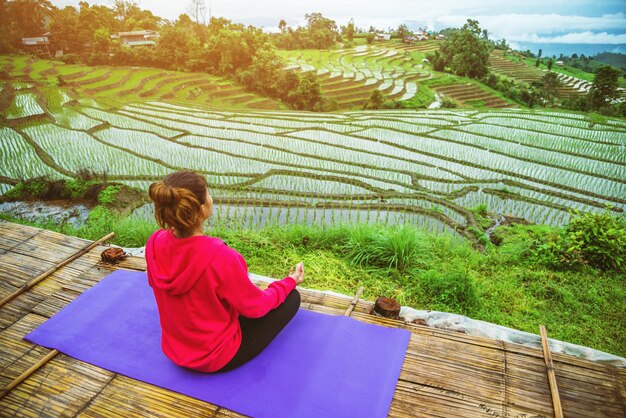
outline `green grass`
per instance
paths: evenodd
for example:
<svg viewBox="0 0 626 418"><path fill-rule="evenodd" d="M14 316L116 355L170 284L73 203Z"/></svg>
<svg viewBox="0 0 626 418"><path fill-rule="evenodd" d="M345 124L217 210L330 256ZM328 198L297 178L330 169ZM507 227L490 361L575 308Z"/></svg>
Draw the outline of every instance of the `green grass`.
<svg viewBox="0 0 626 418"><path fill-rule="evenodd" d="M426 107L435 100L434 94L426 85L418 83L418 89L416 95L410 99L402 102L403 106L406 108L424 108Z"/></svg>
<svg viewBox="0 0 626 418"><path fill-rule="evenodd" d="M112 84L112 83L119 82L122 78L128 74L130 68L124 67L120 68L117 68L111 71L111 76L104 80L93 83L86 85L80 87L86 89L92 89Z"/></svg>
<svg viewBox="0 0 626 418"><path fill-rule="evenodd" d="M430 87L445 86L449 85L467 83L470 79L458 76L451 74L444 73L434 72L435 77L422 81L421 84Z"/></svg>
<svg viewBox="0 0 626 418"><path fill-rule="evenodd" d="M38 79L46 78L38 74L41 72L49 69L53 67L53 61L47 60L39 60L32 64L32 68L33 70L30 75L34 78L40 78Z"/></svg>
<svg viewBox="0 0 626 418"><path fill-rule="evenodd" d="M518 226L501 229L502 243L498 248L490 244L484 253L474 250L467 241L447 235L438 235L407 227L374 226L368 225L327 227L323 228L303 225L271 226L258 230L242 230L219 225L205 231L210 235L219 237L245 257L251 272L277 278L287 275L290 267L301 261L306 265L305 287L354 294L360 285L365 287L364 299L373 300L380 296L394 297L402 304L419 309L451 312L537 334L540 324L544 324L553 338L587 346L622 356L626 356L626 328L622 325L626 314L626 285L621 275L612 271L604 272L588 268L576 270L561 270L542 265L529 256L532 243L537 237L556 233L556 229L545 226ZM92 212L88 225L78 229L42 222L38 226L94 240L112 231L116 233L114 242L127 247L142 246L157 226L152 222L137 222L117 217L101 206Z"/></svg>
<svg viewBox="0 0 626 418"><path fill-rule="evenodd" d="M12 58L13 69L12 70L13 73L22 73L24 69L27 65L27 61L29 57L26 55L22 55L18 56L14 55L10 58Z"/></svg>
<svg viewBox="0 0 626 418"><path fill-rule="evenodd" d="M101 76L114 70L114 67L100 66L96 66L94 67L86 67L88 68L84 71L88 71L88 73L78 78L72 79L70 83L78 83L96 78ZM81 86L83 88L89 88L90 84L86 84Z"/></svg>

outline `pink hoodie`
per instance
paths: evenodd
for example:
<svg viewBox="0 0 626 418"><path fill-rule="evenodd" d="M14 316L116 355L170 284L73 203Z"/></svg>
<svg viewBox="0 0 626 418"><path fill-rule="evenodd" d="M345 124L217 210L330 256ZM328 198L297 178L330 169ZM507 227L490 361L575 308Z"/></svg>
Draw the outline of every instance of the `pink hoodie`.
<svg viewBox="0 0 626 418"><path fill-rule="evenodd" d="M146 256L149 284L153 289L159 312L162 331L162 350L177 365L205 372L212 372L220 369L233 358L241 343L241 332L238 320L239 315L252 318L258 318L280 305L296 286L295 280L289 276L272 284L263 292L250 282L245 259L237 252L218 239L206 236L197 236L179 239L174 236L172 230L158 230L149 238L146 248Z"/></svg>

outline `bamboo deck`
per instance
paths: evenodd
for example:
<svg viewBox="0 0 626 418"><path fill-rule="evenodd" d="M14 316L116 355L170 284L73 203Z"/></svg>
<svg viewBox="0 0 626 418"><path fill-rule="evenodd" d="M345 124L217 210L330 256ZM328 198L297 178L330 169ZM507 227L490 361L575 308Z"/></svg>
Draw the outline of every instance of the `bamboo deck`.
<svg viewBox="0 0 626 418"><path fill-rule="evenodd" d="M554 412L542 350L368 315L371 302L358 300L350 315L357 320L410 330L412 334L389 414L390 417L552 417ZM0 400L0 417L37 417L78 416L93 417L241 417L236 412L119 375L58 353ZM4 388L51 351L21 339L28 333L114 269L145 270L145 259L131 257L116 267L100 264L100 253L107 247L100 245L59 269L47 278L0 308L0 389ZM626 417L626 370L563 355L553 354L554 365L564 417ZM88 245L88 241L48 231L0 221L0 300L10 295L32 279ZM334 315L344 315L351 304L351 299L302 290L302 308ZM376 382L361 382L365 385Z"/></svg>

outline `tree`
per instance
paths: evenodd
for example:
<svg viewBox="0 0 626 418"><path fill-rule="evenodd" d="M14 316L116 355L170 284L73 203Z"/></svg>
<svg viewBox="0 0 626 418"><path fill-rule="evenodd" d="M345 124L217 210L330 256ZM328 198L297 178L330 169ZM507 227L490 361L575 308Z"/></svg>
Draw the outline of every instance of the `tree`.
<svg viewBox="0 0 626 418"><path fill-rule="evenodd" d="M80 27L78 10L71 6L66 6L64 9L54 9L49 28L52 35L53 50L62 50L66 52L79 53L83 51L85 43L78 35L80 33L75 30Z"/></svg>
<svg viewBox="0 0 626 418"><path fill-rule="evenodd" d="M242 83L251 90L259 92L266 95L275 96L280 93L281 87L280 83L282 78L280 76L284 63L280 56L276 52L269 43L264 45L255 53L250 66L245 70L240 73L240 79Z"/></svg>
<svg viewBox="0 0 626 418"><path fill-rule="evenodd" d="M557 89L561 84L556 73L552 72L547 72L543 77L541 81L541 86L546 93L553 96L557 94Z"/></svg>
<svg viewBox="0 0 626 418"><path fill-rule="evenodd" d="M51 17L54 7L48 0L15 0L7 2L3 7L7 15L2 17L2 26L6 25L10 25L12 34L15 39L26 37L41 36L45 32L47 19Z"/></svg>
<svg viewBox="0 0 626 418"><path fill-rule="evenodd" d="M160 18L154 15L148 10L143 10L138 7L131 7L129 10L125 18L121 23L121 31L144 30L158 30L161 25L162 27L163 20Z"/></svg>
<svg viewBox="0 0 626 418"><path fill-rule="evenodd" d="M74 36L81 44L80 49L90 52L94 48L89 48L93 43L93 37L97 29L102 28L108 29L110 33L115 33L121 30L120 22L116 20L113 10L105 6L97 5L90 6L87 2L79 2L78 20L79 24L75 27L63 28L68 37ZM72 35L72 30L77 31Z"/></svg>
<svg viewBox="0 0 626 418"><path fill-rule="evenodd" d="M111 45L111 40L109 31L105 28L98 28L94 33L94 49L101 52L107 52Z"/></svg>
<svg viewBox="0 0 626 418"><path fill-rule="evenodd" d="M159 40L154 51L159 65L179 71L185 69L191 57L195 56L199 47L197 39L188 35L188 31L184 27L178 26L165 26L161 31Z"/></svg>
<svg viewBox="0 0 626 418"><path fill-rule="evenodd" d="M281 19L278 25L279 30L280 28L281 33L285 33L286 27L287 29L287 24L285 20L283 19Z"/></svg>
<svg viewBox="0 0 626 418"><path fill-rule="evenodd" d="M305 14L305 18L307 21L307 26L309 30L328 30L334 32L337 30L336 21L326 18L320 13L311 13L309 14Z"/></svg>
<svg viewBox="0 0 626 418"><path fill-rule="evenodd" d="M399 25L397 30L396 33L396 37L402 40L403 39L407 36L410 35L410 32L408 28L405 24L400 24L402 25Z"/></svg>
<svg viewBox="0 0 626 418"><path fill-rule="evenodd" d="M373 33L368 33L366 36L366 40L368 44L372 44L375 38L375 34Z"/></svg>
<svg viewBox="0 0 626 418"><path fill-rule="evenodd" d="M196 24L206 24L206 5L204 0L190 0L189 4L188 9L189 14L192 19L195 20Z"/></svg>
<svg viewBox="0 0 626 418"><path fill-rule="evenodd" d="M550 60L549 58L546 65L548 70L551 70L553 66L554 62L554 59L550 58Z"/></svg>
<svg viewBox="0 0 626 418"><path fill-rule="evenodd" d="M3 23L0 27L0 54L8 53L12 52L13 48L12 43L12 29L11 25ZM9 7L6 0L0 0L0 16L5 23L8 15Z"/></svg>
<svg viewBox="0 0 626 418"><path fill-rule="evenodd" d="M127 17L133 9L139 9L137 1L131 0L111 0L110 3L112 7L115 18L120 22L124 22L127 18Z"/></svg>
<svg viewBox="0 0 626 418"><path fill-rule="evenodd" d="M618 80L621 74L619 70L607 65L598 69L595 74L593 83L588 95L588 99L591 109L600 110L605 107L610 106L612 102L620 97L618 90Z"/></svg>
<svg viewBox="0 0 626 418"><path fill-rule="evenodd" d="M101 65L110 63L110 58L109 51L111 47L112 43L108 29L104 28L99 28L94 32L93 37L93 45L91 53L87 58L87 63L90 65Z"/></svg>
<svg viewBox="0 0 626 418"><path fill-rule="evenodd" d="M476 20L468 19L466 24L459 30L452 31L435 54L430 56L429 58L435 70L442 71L447 67L454 73L460 76L466 76L479 79L485 76L488 72L489 55L492 47L488 41L482 37L484 33Z"/></svg>
<svg viewBox="0 0 626 418"><path fill-rule="evenodd" d="M494 44L495 48L500 50L507 51L509 50L509 45L506 40L506 39L503 38L498 41L494 42Z"/></svg>
<svg viewBox="0 0 626 418"><path fill-rule="evenodd" d="M384 97L382 93L379 89L374 89L370 95L368 102L364 105L364 109L379 109L383 107L384 99Z"/></svg>
<svg viewBox="0 0 626 418"><path fill-rule="evenodd" d="M540 67L539 66L541 62L542 49L539 49L536 62L535 65L536 67Z"/></svg>
<svg viewBox="0 0 626 418"><path fill-rule="evenodd" d="M310 40L313 48L325 49L330 48L334 45L337 32L337 26L335 21L324 17L321 13L312 13L304 15L307 21L308 40Z"/></svg>
<svg viewBox="0 0 626 418"><path fill-rule="evenodd" d="M346 36L348 40L348 41L352 42L354 37L355 29L354 21L351 19L347 26L346 31Z"/></svg>
<svg viewBox="0 0 626 418"><path fill-rule="evenodd" d="M321 87L319 81L315 72L310 71L301 75L296 89L290 93L288 99L295 109L302 110L319 110L323 103L323 99L321 93Z"/></svg>

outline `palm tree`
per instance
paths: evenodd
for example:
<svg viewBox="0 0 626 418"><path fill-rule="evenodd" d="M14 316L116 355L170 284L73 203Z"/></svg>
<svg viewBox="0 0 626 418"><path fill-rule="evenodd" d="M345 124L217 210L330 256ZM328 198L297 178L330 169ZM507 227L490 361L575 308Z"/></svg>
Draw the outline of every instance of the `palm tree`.
<svg viewBox="0 0 626 418"><path fill-rule="evenodd" d="M54 7L50 1L46 0L15 0L6 4L7 8L7 14L13 21L16 29L17 35L24 37L42 35L45 30Z"/></svg>

